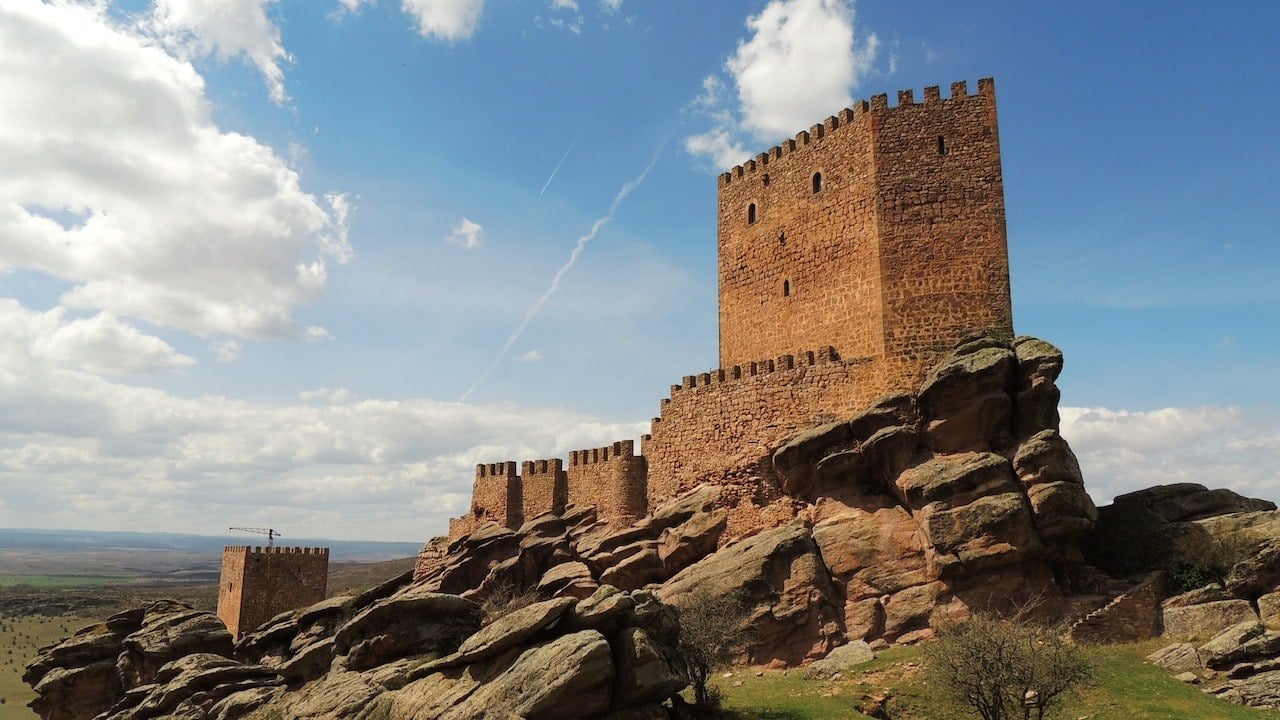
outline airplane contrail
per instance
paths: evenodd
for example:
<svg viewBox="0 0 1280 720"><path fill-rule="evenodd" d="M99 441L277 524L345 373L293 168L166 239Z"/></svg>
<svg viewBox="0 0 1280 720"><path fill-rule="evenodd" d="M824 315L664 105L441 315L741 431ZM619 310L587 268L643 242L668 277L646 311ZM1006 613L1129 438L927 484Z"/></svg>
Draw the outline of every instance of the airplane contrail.
<svg viewBox="0 0 1280 720"><path fill-rule="evenodd" d="M575 137L568 147L544 184L539 194L541 196L544 194L575 145L581 135L581 131L578 137Z"/></svg>
<svg viewBox="0 0 1280 720"><path fill-rule="evenodd" d="M665 145L665 141L658 149L649 163L639 175L621 188L614 198L606 215L595 220L588 232L579 237L567 260L554 275L548 288L528 309L523 319L510 335L490 365L476 382L459 398L458 403L463 403L478 389L483 385L498 366L505 359L511 348L520 337L538 312L555 292L561 280L581 255L586 246L613 217L623 200L641 184L655 165Z"/></svg>

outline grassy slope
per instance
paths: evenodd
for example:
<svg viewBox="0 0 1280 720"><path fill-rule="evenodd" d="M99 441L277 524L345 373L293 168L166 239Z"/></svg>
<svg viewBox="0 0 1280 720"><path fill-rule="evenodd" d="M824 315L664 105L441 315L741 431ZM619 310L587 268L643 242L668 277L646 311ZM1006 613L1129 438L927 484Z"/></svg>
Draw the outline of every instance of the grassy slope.
<svg viewBox="0 0 1280 720"><path fill-rule="evenodd" d="M888 710L895 720L959 720L976 717L944 701L916 673L921 662L919 648L898 648L885 653L875 661L836 681L804 680L799 672L781 673L767 671L763 677L736 671L733 678L717 678L718 686L725 692L726 705L748 720L797 720L864 717L855 711L865 693L889 690L892 697ZM1090 654L1098 666L1098 684L1066 707L1060 717L1096 720L1258 720L1277 717L1276 712L1244 708L1222 701L1173 679L1168 672L1145 661L1145 656L1165 643L1153 641L1134 645L1118 645L1095 649Z"/></svg>
<svg viewBox="0 0 1280 720"><path fill-rule="evenodd" d="M35 657L37 649L61 639L93 621L75 617L47 617L34 615L20 618L0 618L0 695L5 701L0 707L0 720L34 720L37 716L25 705L35 696L31 689L20 680L24 665Z"/></svg>

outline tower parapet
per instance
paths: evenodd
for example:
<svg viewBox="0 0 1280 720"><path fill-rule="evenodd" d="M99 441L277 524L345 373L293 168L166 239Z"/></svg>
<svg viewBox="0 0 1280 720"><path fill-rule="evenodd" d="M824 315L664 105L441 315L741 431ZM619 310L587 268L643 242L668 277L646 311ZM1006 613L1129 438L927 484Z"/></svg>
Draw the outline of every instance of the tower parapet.
<svg viewBox="0 0 1280 720"><path fill-rule="evenodd" d="M218 615L235 639L253 630L279 613L308 606L325 599L327 588L329 549L321 547L292 547L228 546L224 549L219 585Z"/></svg>

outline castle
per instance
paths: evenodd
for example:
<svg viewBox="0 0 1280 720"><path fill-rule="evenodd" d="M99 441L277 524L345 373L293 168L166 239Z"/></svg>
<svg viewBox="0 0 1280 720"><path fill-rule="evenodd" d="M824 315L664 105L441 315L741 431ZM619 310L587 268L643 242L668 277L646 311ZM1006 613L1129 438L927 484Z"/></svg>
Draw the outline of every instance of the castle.
<svg viewBox="0 0 1280 720"><path fill-rule="evenodd" d="M311 605L325 599L327 589L329 549L306 547L268 547L228 546L224 548L220 578L217 614L237 641L244 632L253 630L281 612Z"/></svg>
<svg viewBox="0 0 1280 720"><path fill-rule="evenodd" d="M488 520L513 528L543 512L561 512L567 504L594 505L600 518L623 528L655 506L707 480L758 464L783 439L802 428L855 413L883 395L916 390L927 373L958 341L980 334L1013 335L1004 202L994 81L987 77L971 95L965 82L953 83L945 99L937 86L925 88L921 103L911 90L900 91L893 107L884 93L858 103L718 177L719 369L685 377L670 389L637 456L632 441L571 453L568 469L560 459L510 462L477 465L471 512L450 522L450 541Z"/></svg>

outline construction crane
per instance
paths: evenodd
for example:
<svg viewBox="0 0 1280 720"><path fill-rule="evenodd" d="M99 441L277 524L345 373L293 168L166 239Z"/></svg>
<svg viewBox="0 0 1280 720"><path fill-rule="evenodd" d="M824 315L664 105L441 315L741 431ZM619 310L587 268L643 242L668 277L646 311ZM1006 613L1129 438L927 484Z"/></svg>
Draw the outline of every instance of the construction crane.
<svg viewBox="0 0 1280 720"><path fill-rule="evenodd" d="M268 536L268 548L274 547L274 538L281 537L281 534L270 528L229 527L229 530L247 532L266 535Z"/></svg>

